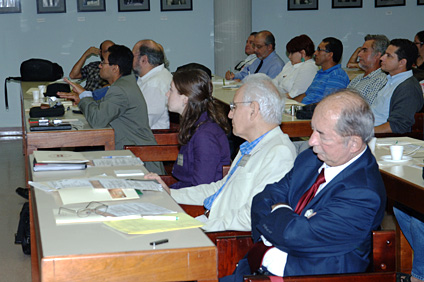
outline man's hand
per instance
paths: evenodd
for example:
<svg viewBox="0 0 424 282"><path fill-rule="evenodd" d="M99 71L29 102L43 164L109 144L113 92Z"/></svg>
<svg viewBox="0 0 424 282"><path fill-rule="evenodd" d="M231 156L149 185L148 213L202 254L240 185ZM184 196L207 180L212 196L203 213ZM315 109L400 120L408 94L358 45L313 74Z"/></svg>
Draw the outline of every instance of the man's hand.
<svg viewBox="0 0 424 282"><path fill-rule="evenodd" d="M91 47L85 51L84 55L87 59L90 55L94 55L99 56L100 54L100 49L92 46L93 47Z"/></svg>
<svg viewBox="0 0 424 282"><path fill-rule="evenodd" d="M162 186L165 191L169 194L170 194L170 189L160 177L158 174L154 173L149 173L143 177L146 179L157 180Z"/></svg>
<svg viewBox="0 0 424 282"><path fill-rule="evenodd" d="M233 80L235 76L234 73L230 72L232 71L227 71L225 75L225 79L228 80Z"/></svg>
<svg viewBox="0 0 424 282"><path fill-rule="evenodd" d="M74 91L69 93L63 92L57 92L57 94L59 97L68 99L74 101L74 105L75 103L77 106L80 101L79 95L86 90L78 84L76 84L70 81L66 78L64 78L64 81L69 84L72 88L72 91Z"/></svg>

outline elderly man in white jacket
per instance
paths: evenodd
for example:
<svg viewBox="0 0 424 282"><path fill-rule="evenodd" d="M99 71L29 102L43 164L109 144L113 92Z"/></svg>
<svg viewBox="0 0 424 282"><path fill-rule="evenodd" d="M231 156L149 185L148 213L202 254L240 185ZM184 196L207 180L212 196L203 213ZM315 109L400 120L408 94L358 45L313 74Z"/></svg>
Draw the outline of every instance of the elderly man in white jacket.
<svg viewBox="0 0 424 282"><path fill-rule="evenodd" d="M252 198L264 189L266 185L278 181L292 168L296 154L296 150L288 136L282 132L279 126L281 122L285 103L270 78L263 74L255 74L246 78L243 85L236 93L230 107L229 117L232 121L234 135L239 136L247 141L240 146L240 151L234 160L227 176L221 180L210 184L205 184L176 190L170 189L162 182L165 188L178 203L205 206L207 218L203 227L204 231L220 231L227 230L250 231L251 227L250 213ZM149 174L146 178L160 179L156 174Z"/></svg>

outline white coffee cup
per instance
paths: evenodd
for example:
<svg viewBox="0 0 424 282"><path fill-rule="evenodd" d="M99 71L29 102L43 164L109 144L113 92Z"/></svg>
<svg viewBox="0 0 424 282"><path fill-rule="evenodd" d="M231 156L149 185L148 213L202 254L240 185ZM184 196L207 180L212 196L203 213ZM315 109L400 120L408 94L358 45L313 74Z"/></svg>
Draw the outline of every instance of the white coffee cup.
<svg viewBox="0 0 424 282"><path fill-rule="evenodd" d="M35 90L31 93L33 93L33 101L35 102L39 102L40 98L40 92L39 90Z"/></svg>
<svg viewBox="0 0 424 282"><path fill-rule="evenodd" d="M398 161L402 160L403 153L404 147L400 145L392 145L391 147L390 145L390 150L393 162L394 161Z"/></svg>
<svg viewBox="0 0 424 282"><path fill-rule="evenodd" d="M44 97L45 89L46 91L46 86L44 85L39 85L38 87L40 94L40 98L43 98Z"/></svg>

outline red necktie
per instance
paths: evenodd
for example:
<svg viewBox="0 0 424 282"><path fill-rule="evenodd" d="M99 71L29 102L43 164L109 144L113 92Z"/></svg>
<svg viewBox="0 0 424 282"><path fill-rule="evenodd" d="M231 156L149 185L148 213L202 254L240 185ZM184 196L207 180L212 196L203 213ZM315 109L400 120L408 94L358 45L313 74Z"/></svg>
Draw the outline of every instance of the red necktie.
<svg viewBox="0 0 424 282"><path fill-rule="evenodd" d="M303 210L314 197L320 185L326 182L324 174L324 168L323 168L317 178L315 182L311 187L310 189L305 192L299 201L295 209L295 213L299 214L300 215Z"/></svg>

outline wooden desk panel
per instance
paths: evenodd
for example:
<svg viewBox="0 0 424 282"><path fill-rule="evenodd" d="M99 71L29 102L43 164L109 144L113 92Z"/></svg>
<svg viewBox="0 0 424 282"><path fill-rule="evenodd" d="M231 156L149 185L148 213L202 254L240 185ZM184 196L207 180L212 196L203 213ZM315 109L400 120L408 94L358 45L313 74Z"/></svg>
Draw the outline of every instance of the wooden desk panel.
<svg viewBox="0 0 424 282"><path fill-rule="evenodd" d="M173 231L142 235L127 235L111 229L101 223L56 225L52 209L56 209L62 204L57 192L46 193L32 188L31 193L32 222L31 227L32 245L32 268L33 281L194 281L217 281L217 251L215 246L199 228ZM35 181L55 180L65 178L76 178L95 176L103 173L112 176L117 167L90 167L85 170L72 172L72 177L66 172L36 172L31 175ZM153 192L145 191L140 199L128 201L148 202L180 212L182 210L166 192ZM129 155L130 151L117 151L101 152L84 152L87 158L91 159L106 155ZM148 242L168 238L170 243L159 245L154 251ZM134 167L119 167L119 169L134 169Z"/></svg>

